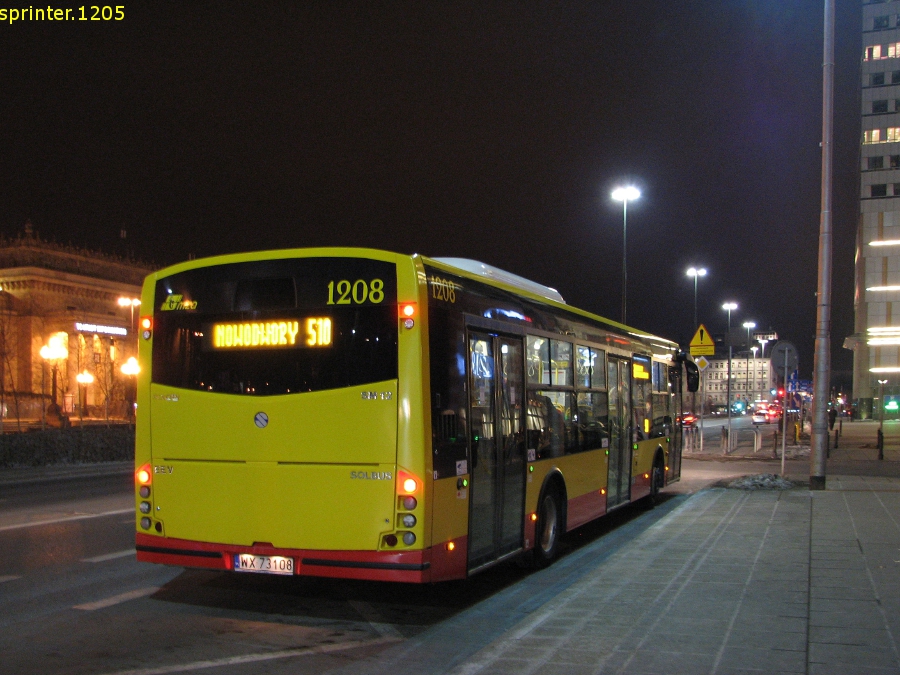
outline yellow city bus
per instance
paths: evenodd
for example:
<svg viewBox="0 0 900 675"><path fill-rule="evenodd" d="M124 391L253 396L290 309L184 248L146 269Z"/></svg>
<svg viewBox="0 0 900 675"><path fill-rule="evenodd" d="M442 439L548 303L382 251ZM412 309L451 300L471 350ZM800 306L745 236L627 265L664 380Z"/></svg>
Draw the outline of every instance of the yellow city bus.
<svg viewBox="0 0 900 675"><path fill-rule="evenodd" d="M680 475L681 435L677 425L684 360L674 343L568 306L555 290L474 261L404 255L369 249L324 248L245 253L186 262L150 274L143 287L141 328L136 429L136 543L138 560L207 569L424 583L463 578L514 556L541 567L556 555L561 534L636 499L650 497Z"/></svg>

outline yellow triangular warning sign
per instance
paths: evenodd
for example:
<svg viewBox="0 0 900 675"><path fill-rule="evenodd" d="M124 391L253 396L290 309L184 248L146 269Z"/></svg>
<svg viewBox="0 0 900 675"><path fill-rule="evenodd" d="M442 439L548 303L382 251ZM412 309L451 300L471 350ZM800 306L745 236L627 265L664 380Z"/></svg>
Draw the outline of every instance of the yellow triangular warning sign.
<svg viewBox="0 0 900 675"><path fill-rule="evenodd" d="M704 325L702 323L698 328L690 343L690 352L692 356L698 356L702 355L709 356L714 355L715 351L715 343Z"/></svg>

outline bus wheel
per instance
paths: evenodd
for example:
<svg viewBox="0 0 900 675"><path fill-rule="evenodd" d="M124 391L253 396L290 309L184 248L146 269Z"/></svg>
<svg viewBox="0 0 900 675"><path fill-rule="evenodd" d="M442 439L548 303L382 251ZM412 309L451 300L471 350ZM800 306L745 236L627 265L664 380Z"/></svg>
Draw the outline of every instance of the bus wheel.
<svg viewBox="0 0 900 675"><path fill-rule="evenodd" d="M659 500L659 493L665 482L665 470L663 461L658 457L654 462L651 472L650 483L650 493L646 501L651 508L657 504Z"/></svg>
<svg viewBox="0 0 900 675"><path fill-rule="evenodd" d="M539 504L535 547L533 553L533 559L534 567L541 568L550 563L557 555L559 546L559 539L561 532L561 505L555 489L548 489L543 496Z"/></svg>

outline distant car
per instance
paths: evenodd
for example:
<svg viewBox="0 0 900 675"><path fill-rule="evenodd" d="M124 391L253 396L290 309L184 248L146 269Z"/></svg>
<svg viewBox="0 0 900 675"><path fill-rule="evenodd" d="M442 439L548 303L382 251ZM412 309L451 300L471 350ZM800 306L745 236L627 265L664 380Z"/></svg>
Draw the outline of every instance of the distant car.
<svg viewBox="0 0 900 675"><path fill-rule="evenodd" d="M752 414L752 424L763 424L768 422L769 420L768 414L769 410L767 407L757 406Z"/></svg>
<svg viewBox="0 0 900 675"><path fill-rule="evenodd" d="M677 421L684 427L692 427L696 425L697 421L697 417L691 413L686 413L682 416L678 416Z"/></svg>

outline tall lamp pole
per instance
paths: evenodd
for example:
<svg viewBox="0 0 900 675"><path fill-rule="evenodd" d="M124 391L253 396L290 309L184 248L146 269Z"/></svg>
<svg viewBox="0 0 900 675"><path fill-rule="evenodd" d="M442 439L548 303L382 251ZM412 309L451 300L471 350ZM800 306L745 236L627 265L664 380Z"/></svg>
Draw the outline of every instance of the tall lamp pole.
<svg viewBox="0 0 900 675"><path fill-rule="evenodd" d="M691 277L693 277L694 287L694 325L693 329L695 329L699 326L698 322L697 301L698 278L706 276L707 272L706 268L696 268L692 267L687 270L686 274Z"/></svg>
<svg viewBox="0 0 900 675"><path fill-rule="evenodd" d="M814 390L810 458L810 490L822 490L826 489L826 463L828 442L827 405L830 386L831 364L830 358L832 251L832 199L834 52L835 0L825 0L824 19L822 161L821 190L821 208L819 246L816 329L813 383Z"/></svg>
<svg viewBox="0 0 900 675"><path fill-rule="evenodd" d="M756 328L756 323L751 321L742 323L743 327L747 329L747 360L746 364L747 366L746 373L747 371L746 392L750 392L750 333L751 329ZM750 405L749 394L748 395L747 407L749 408Z"/></svg>
<svg viewBox="0 0 900 675"><path fill-rule="evenodd" d="M727 426L728 432L726 449L726 453L731 450L732 427L731 420L732 416L731 395L732 363L731 317L731 312L737 309L738 305L733 302L728 302L723 304L722 309L727 310L728 320L728 330L726 337L728 344L727 390L727 398L726 402L727 414Z"/></svg>
<svg viewBox="0 0 900 675"><path fill-rule="evenodd" d="M623 254L622 311L622 323L625 324L627 316L626 312L627 308L627 202L635 200L639 198L641 193L635 186L623 186L615 189L612 193L612 199L623 202Z"/></svg>

